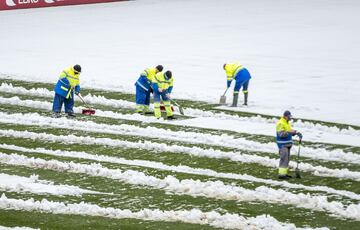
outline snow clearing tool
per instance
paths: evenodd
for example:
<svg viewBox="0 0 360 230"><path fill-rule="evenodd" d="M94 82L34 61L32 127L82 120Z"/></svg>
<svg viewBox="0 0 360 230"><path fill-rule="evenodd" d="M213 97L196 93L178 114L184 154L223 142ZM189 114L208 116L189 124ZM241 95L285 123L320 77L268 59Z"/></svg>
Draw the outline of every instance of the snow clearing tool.
<svg viewBox="0 0 360 230"><path fill-rule="evenodd" d="M83 109L82 110L82 114L86 115L90 115L88 116L95 114L95 109L91 108L84 100L81 95L82 94L76 94L81 100L85 105L87 108Z"/></svg>
<svg viewBox="0 0 360 230"><path fill-rule="evenodd" d="M301 179L300 172L299 167L298 169L299 161L300 153L300 149L302 141L302 139L299 139L299 144L297 158L297 165L295 171L296 178Z"/></svg>
<svg viewBox="0 0 360 230"><path fill-rule="evenodd" d="M179 105L175 100L171 99L169 100L174 103L178 108L181 115L184 115L184 110L183 110L182 106Z"/></svg>
<svg viewBox="0 0 360 230"><path fill-rule="evenodd" d="M219 104L220 103L221 105L225 105L226 103L226 96L225 96L227 91L229 88L230 87L226 88L225 92L224 93L220 98Z"/></svg>

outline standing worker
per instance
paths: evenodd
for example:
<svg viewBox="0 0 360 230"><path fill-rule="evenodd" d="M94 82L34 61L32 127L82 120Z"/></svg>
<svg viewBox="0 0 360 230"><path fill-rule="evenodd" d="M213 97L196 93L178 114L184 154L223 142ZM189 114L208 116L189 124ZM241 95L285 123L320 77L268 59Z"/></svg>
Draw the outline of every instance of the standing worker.
<svg viewBox="0 0 360 230"><path fill-rule="evenodd" d="M65 107L65 113L71 117L75 117L73 110L74 102L74 92L79 95L80 91L80 82L79 78L81 71L81 66L77 64L67 68L60 73L59 79L56 85L54 90L55 94L53 102L53 107L54 117L60 117L60 114L63 103Z"/></svg>
<svg viewBox="0 0 360 230"><path fill-rule="evenodd" d="M290 156L290 150L292 146L293 142L292 140L292 136L297 135L300 139L301 140L302 139L302 135L301 133L297 131L292 129L290 122L292 118L290 111L285 111L283 115L277 123L276 126L276 139L279 150L280 159L278 173L278 178L281 179L288 179L293 177L289 175L288 176L289 170L288 171Z"/></svg>
<svg viewBox="0 0 360 230"><path fill-rule="evenodd" d="M244 97L244 101L243 105L247 105L248 103L248 90L249 82L251 78L251 76L249 72L242 64L238 63L226 63L223 65L223 69L225 70L227 78L227 88L229 88L233 79L235 79L236 83L234 89L233 96L233 100L232 107L236 107L237 106L239 93L241 86L243 89Z"/></svg>
<svg viewBox="0 0 360 230"><path fill-rule="evenodd" d="M150 107L149 109L150 101L150 95L153 90L151 86L153 78L157 73L162 72L163 68L163 65L159 65L154 68L148 68L143 71L138 79L135 84L136 88L136 112L139 113L150 113Z"/></svg>
<svg viewBox="0 0 360 230"><path fill-rule="evenodd" d="M152 86L154 91L154 114L156 118L160 118L161 116L160 104L161 100L162 100L165 107L167 119L174 119L172 108L171 109L170 95L172 91L173 87L173 79L171 71L170 72L169 70L164 73L160 72L155 75L152 82L153 82Z"/></svg>

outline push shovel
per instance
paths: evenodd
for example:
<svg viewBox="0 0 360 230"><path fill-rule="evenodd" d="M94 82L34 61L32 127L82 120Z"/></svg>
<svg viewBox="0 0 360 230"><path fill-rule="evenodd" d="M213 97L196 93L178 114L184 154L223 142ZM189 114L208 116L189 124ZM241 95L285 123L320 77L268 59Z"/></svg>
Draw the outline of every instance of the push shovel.
<svg viewBox="0 0 360 230"><path fill-rule="evenodd" d="M81 95L82 94L76 94L81 100L85 105L87 107L86 109L82 109L82 114L86 115L90 115L88 116L95 114L95 109L91 108L84 100Z"/></svg>
<svg viewBox="0 0 360 230"><path fill-rule="evenodd" d="M229 88L230 87L226 88L225 92L224 93L220 98L220 102L218 102L222 105L225 105L226 103L226 96L225 95L227 91Z"/></svg>

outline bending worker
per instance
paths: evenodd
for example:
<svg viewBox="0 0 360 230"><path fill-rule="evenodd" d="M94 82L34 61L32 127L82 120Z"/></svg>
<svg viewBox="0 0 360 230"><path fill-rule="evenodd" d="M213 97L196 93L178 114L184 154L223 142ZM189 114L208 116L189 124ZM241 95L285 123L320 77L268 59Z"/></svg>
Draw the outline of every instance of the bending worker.
<svg viewBox="0 0 360 230"><path fill-rule="evenodd" d="M163 65L159 65L154 68L148 68L143 71L138 79L135 84L136 88L136 112L139 113L150 113L150 107L149 109L150 101L150 95L153 90L151 86L153 78L157 73L162 72L163 68Z"/></svg>
<svg viewBox="0 0 360 230"><path fill-rule="evenodd" d="M238 102L239 91L242 86L243 90L244 96L244 101L243 105L247 105L248 101L248 90L249 82L251 78L251 76L249 72L244 66L239 63L226 63L223 65L223 69L225 70L227 78L227 88L229 88L233 79L234 80L236 81L233 94L233 100L232 107L236 107Z"/></svg>
<svg viewBox="0 0 360 230"><path fill-rule="evenodd" d="M65 112L69 116L75 117L73 110L74 102L74 92L79 95L80 91L80 82L79 78L81 71L81 66L77 64L67 68L60 73L59 79L55 87L55 94L53 102L53 107L54 117L60 117L60 114L63 103L65 107Z"/></svg>
<svg viewBox="0 0 360 230"><path fill-rule="evenodd" d="M277 144L279 151L280 159L278 173L278 178L281 179L288 179L293 177L288 174L289 172L290 150L293 144L292 137L297 134L301 142L302 137L301 133L297 131L292 129L290 122L292 118L290 111L285 111L283 115L277 123L276 128L276 138Z"/></svg>
<svg viewBox="0 0 360 230"><path fill-rule="evenodd" d="M154 91L154 113L156 118L161 118L160 101L162 100L165 107L167 119L174 119L172 108L171 109L170 95L172 91L173 87L173 79L171 71L170 72L169 70L164 73L160 72L155 75L152 82L153 82L152 86Z"/></svg>

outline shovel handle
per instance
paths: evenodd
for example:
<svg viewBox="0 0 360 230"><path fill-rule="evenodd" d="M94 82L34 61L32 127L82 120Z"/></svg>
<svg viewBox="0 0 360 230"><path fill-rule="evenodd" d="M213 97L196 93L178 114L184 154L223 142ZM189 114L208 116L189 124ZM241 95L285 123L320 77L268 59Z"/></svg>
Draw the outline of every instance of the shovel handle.
<svg viewBox="0 0 360 230"><path fill-rule="evenodd" d="M84 100L81 95L80 93L78 94L76 94L86 106L86 107L91 108Z"/></svg>
<svg viewBox="0 0 360 230"><path fill-rule="evenodd" d="M228 91L229 87L227 87L223 95L224 97L227 91Z"/></svg>

